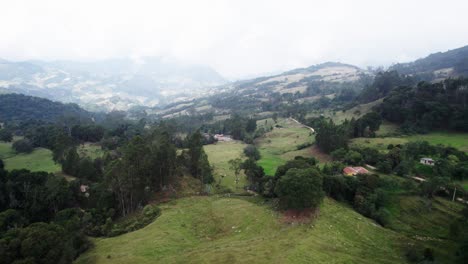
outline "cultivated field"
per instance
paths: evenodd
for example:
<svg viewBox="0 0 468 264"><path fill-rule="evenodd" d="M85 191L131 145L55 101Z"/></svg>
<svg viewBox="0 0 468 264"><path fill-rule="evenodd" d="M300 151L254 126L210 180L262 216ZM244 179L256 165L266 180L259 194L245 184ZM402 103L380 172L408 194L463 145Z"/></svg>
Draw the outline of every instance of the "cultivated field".
<svg viewBox="0 0 468 264"><path fill-rule="evenodd" d="M78 259L75 263L117 263L234 263L330 263L331 259L333 263L406 263L401 250L401 240L397 234L392 231L383 228L349 208L330 199L326 199L321 207L319 217L311 224L291 225L282 223L281 218L266 205L252 199L213 197L194 197L181 199L162 205L162 214L155 222L140 230L113 238L95 239L96 246Z"/></svg>

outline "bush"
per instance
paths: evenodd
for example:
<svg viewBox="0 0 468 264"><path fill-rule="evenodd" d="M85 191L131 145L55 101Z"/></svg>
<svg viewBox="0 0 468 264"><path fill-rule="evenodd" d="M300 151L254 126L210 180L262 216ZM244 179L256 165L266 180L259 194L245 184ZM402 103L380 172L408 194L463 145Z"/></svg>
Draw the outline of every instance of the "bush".
<svg viewBox="0 0 468 264"><path fill-rule="evenodd" d="M15 151L19 153L28 153L32 152L34 148L33 147L32 143L27 139L23 139L15 142L14 142L12 146Z"/></svg>

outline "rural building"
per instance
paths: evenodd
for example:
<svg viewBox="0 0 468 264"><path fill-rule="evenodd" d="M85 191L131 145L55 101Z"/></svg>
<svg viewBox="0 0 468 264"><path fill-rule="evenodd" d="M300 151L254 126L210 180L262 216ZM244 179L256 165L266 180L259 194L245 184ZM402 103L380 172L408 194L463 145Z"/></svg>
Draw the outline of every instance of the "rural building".
<svg viewBox="0 0 468 264"><path fill-rule="evenodd" d="M83 193L87 192L89 188L89 186L87 185L82 185L84 184L80 185L80 191Z"/></svg>
<svg viewBox="0 0 468 264"><path fill-rule="evenodd" d="M366 169L362 167L345 167L343 170L343 174L347 176L354 176L358 174L366 174L370 172Z"/></svg>
<svg viewBox="0 0 468 264"><path fill-rule="evenodd" d="M425 165L434 166L435 163L433 159L429 158L421 158L420 161L420 163Z"/></svg>
<svg viewBox="0 0 468 264"><path fill-rule="evenodd" d="M224 142L232 141L232 138L230 136L222 134L215 134L214 137L216 140L221 141L226 141Z"/></svg>

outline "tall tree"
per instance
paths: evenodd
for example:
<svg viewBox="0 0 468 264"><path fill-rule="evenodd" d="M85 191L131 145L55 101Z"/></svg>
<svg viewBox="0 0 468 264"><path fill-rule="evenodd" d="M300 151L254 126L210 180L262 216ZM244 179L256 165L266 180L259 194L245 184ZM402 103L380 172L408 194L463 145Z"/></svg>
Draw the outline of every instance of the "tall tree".
<svg viewBox="0 0 468 264"><path fill-rule="evenodd" d="M310 168L308 169L290 169L284 176L280 178L276 186L275 192L279 197L282 207L286 209L294 209L317 208L324 198L323 183L323 178L320 172L314 168Z"/></svg>

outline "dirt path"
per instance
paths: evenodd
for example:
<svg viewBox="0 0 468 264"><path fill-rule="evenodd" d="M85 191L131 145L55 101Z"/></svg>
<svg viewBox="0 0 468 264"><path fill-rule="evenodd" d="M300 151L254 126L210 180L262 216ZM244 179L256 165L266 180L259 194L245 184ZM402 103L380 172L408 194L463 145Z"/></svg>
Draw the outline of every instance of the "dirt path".
<svg viewBox="0 0 468 264"><path fill-rule="evenodd" d="M313 134L314 132L315 134L315 130L311 127L308 126L301 123L297 120L291 117L289 119L294 121L300 125L311 130Z"/></svg>

